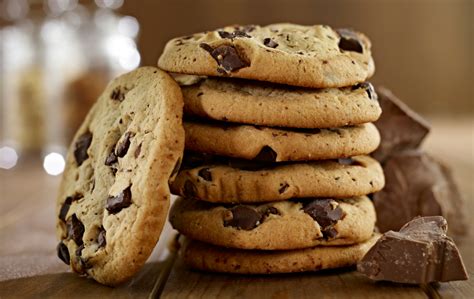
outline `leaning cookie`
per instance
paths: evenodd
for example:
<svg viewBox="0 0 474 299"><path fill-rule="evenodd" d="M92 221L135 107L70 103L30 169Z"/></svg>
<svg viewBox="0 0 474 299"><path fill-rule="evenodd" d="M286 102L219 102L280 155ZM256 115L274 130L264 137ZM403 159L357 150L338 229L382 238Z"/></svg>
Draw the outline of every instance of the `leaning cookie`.
<svg viewBox="0 0 474 299"><path fill-rule="evenodd" d="M171 189L174 194L211 202L235 203L265 202L286 200L292 198L317 197L344 198L365 195L376 192L382 189L384 185L384 177L382 169L379 163L369 156L357 156L352 158L314 162L288 163L280 164L272 163L263 165L251 160L245 163L233 163L231 159L218 162L198 166L199 162L187 169L186 163L178 174L175 181L171 184Z"/></svg>
<svg viewBox="0 0 474 299"><path fill-rule="evenodd" d="M356 244L365 241L372 236L376 219L373 204L366 196L349 199L313 199L309 198L256 205L223 206L185 198L178 198L171 209L170 218L171 225L182 234L192 239L215 245L232 248L245 249L274 250L302 249L322 245L328 246Z"/></svg>
<svg viewBox="0 0 474 299"><path fill-rule="evenodd" d="M209 123L193 121L186 121L184 125L186 139L185 146L187 150L231 157L256 160L269 159L274 162L289 161L302 161L332 159L368 154L374 151L380 143L380 136L375 126L371 123L355 126L331 129L291 129L280 129L247 125L231 125L227 123Z"/></svg>
<svg viewBox="0 0 474 299"><path fill-rule="evenodd" d="M375 235L368 240L355 245L343 246L319 246L311 248L296 250L270 251L248 250L244 250L225 248L196 241L185 238L181 238L181 247L180 252L185 264L194 269L205 271L214 272L245 274L269 274L303 272L312 272L324 269L347 267L352 266L357 264L375 243L380 235Z"/></svg>
<svg viewBox="0 0 474 299"><path fill-rule="evenodd" d="M88 276L103 284L116 285L125 281L135 274L147 260L157 242L168 211L170 194L168 183L175 176L184 146L184 131L182 125L182 96L178 85L165 73L157 68L146 67L135 70L112 81L105 90L86 118L76 135L67 156L66 165L59 191L56 208L57 224L57 235L60 241L57 247L59 258L79 274Z"/></svg>
<svg viewBox="0 0 474 299"><path fill-rule="evenodd" d="M309 89L247 80L215 78L201 79L203 78L178 75L176 79L182 86L185 114L198 117L231 122L278 127L307 128L332 128L366 123L375 121L381 116L381 109L374 88L370 83L366 82L343 88Z"/></svg>
<svg viewBox="0 0 474 299"><path fill-rule="evenodd" d="M348 29L340 29L336 30L324 25L305 26L292 24L273 24L266 26L232 26L173 39L168 42L158 62L158 66L167 71L188 74L244 78L298 86L317 88L350 86L365 81L374 73L375 68L371 53L371 43L365 35Z"/></svg>

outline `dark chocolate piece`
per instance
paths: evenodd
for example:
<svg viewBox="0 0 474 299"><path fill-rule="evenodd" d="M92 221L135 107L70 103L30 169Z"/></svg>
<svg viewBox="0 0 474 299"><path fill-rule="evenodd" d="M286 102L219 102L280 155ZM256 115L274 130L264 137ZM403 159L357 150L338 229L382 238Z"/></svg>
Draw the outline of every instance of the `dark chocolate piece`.
<svg viewBox="0 0 474 299"><path fill-rule="evenodd" d="M250 66L250 64L247 60L243 55L244 54L239 52L234 46L230 45L219 45L218 47L214 48L207 44L203 43L199 46L207 51L211 56L215 59L219 66L218 71L221 72L232 72L240 69L246 67Z"/></svg>
<svg viewBox="0 0 474 299"><path fill-rule="evenodd" d="M417 149L430 130L430 125L419 115L412 110L387 89L380 86L377 90L379 102L383 111L381 117L374 123L380 132L381 138L381 143L378 149L372 154L374 158L383 163L386 160L392 155L403 150Z"/></svg>
<svg viewBox="0 0 474 299"><path fill-rule="evenodd" d="M251 230L258 226L262 218L262 214L253 208L248 206L240 205L228 210L231 212L228 216L228 218L224 219L224 226L231 226L240 229L247 230Z"/></svg>
<svg viewBox="0 0 474 299"><path fill-rule="evenodd" d="M106 232L104 228L102 227L101 227L97 238L97 242L100 249L101 248L106 246Z"/></svg>
<svg viewBox="0 0 474 299"><path fill-rule="evenodd" d="M320 225L323 237L328 238L334 237L337 233L337 231L331 229L333 225L337 223L337 221L343 219L345 215L341 208L339 207L334 208L333 204L333 200L329 199L315 199L308 202L303 202L303 211L313 218Z"/></svg>
<svg viewBox="0 0 474 299"><path fill-rule="evenodd" d="M88 131L79 136L75 143L74 156L78 166L81 166L83 162L89 158L87 151L89 147L91 144L93 136L91 132L89 131Z"/></svg>
<svg viewBox="0 0 474 299"><path fill-rule="evenodd" d="M279 44L270 38L266 38L263 40L263 44L268 47L272 48L276 48L278 45Z"/></svg>
<svg viewBox="0 0 474 299"><path fill-rule="evenodd" d="M354 52L363 53L363 47L361 42L359 38L355 32L349 29L337 29L336 31L339 35L340 36L340 40L338 45L341 51L350 51Z"/></svg>
<svg viewBox="0 0 474 299"><path fill-rule="evenodd" d="M69 265L70 263L70 257L68 249L66 245L62 242L60 242L57 246L57 254L60 259L66 264Z"/></svg>
<svg viewBox="0 0 474 299"><path fill-rule="evenodd" d="M67 237L75 241L75 243L79 246L83 244L83 242L82 238L85 231L85 228L82 222L77 218L76 214L74 214L68 219L67 224Z"/></svg>
<svg viewBox="0 0 474 299"><path fill-rule="evenodd" d="M106 207L107 211L111 214L115 214L121 211L121 210L130 206L132 202L131 186L129 186L116 196L109 196L106 203Z"/></svg>
<svg viewBox="0 0 474 299"><path fill-rule="evenodd" d="M108 166L110 166L117 162L118 160L118 159L114 152L112 152L114 151L110 152L106 159L104 164Z"/></svg>
<svg viewBox="0 0 474 299"><path fill-rule="evenodd" d="M121 142L116 145L115 154L118 157L124 157L127 153L130 146L131 140L130 140L135 134L131 132L126 132L123 137Z"/></svg>
<svg viewBox="0 0 474 299"><path fill-rule="evenodd" d="M378 220L377 224L381 232L400 229L402 225L417 216L433 216L440 215L446 218L450 224L450 233L461 235L465 234L467 230L464 212L464 202L459 191L453 181L451 173L447 168L424 152L418 151L407 151L395 155L385 162L384 169L386 184L383 190L373 195Z"/></svg>
<svg viewBox="0 0 474 299"><path fill-rule="evenodd" d="M212 175L209 169L210 168L203 168L199 170L198 175L199 176L205 180L208 181L212 181Z"/></svg>
<svg viewBox="0 0 474 299"><path fill-rule="evenodd" d="M277 157L277 153L269 146L264 146L257 155L258 156L255 156L254 160L258 161L271 162L275 162Z"/></svg>
<svg viewBox="0 0 474 299"><path fill-rule="evenodd" d="M468 276L460 254L453 240L446 235L447 223L443 217L439 216L417 217L403 226L399 232L389 231L383 235L358 264L358 271L372 279L396 282L400 283L423 284L434 282L444 282L456 280L467 280Z"/></svg>
<svg viewBox="0 0 474 299"><path fill-rule="evenodd" d="M351 89L354 90L362 88L365 89L370 99L375 100L379 99L378 98L378 96L376 92L375 93L375 89L373 86L370 82L362 82L364 83L359 83L355 85L353 85Z"/></svg>

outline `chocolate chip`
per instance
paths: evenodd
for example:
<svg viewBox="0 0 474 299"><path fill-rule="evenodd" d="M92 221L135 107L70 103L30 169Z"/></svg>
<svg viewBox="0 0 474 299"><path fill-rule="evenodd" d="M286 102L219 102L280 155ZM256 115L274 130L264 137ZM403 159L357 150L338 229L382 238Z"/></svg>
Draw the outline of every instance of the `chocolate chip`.
<svg viewBox="0 0 474 299"><path fill-rule="evenodd" d="M120 102L124 100L125 99L126 89L125 89L120 86L118 86L114 88L110 96L111 99L113 100L120 101Z"/></svg>
<svg viewBox="0 0 474 299"><path fill-rule="evenodd" d="M218 71L232 72L242 68L250 66L250 62L249 64L244 57L242 57L234 46L226 45L221 45L214 49L209 45L201 42L200 47L207 51L216 61L221 68L218 68Z"/></svg>
<svg viewBox="0 0 474 299"><path fill-rule="evenodd" d="M84 248L84 244L81 245L76 249L75 254L77 256L81 256L82 252L82 251Z"/></svg>
<svg viewBox="0 0 474 299"><path fill-rule="evenodd" d="M275 162L277 157L277 153L269 146L264 146L259 153L253 160L270 162Z"/></svg>
<svg viewBox="0 0 474 299"><path fill-rule="evenodd" d="M278 191L280 195L281 194L283 193L288 189L289 185L288 183L283 183L285 184L281 184L281 186Z"/></svg>
<svg viewBox="0 0 474 299"><path fill-rule="evenodd" d="M82 194L76 194L73 196L68 196L61 207L59 217L62 221L66 222L66 217L72 203L72 202L80 199L84 197L83 196Z"/></svg>
<svg viewBox="0 0 474 299"><path fill-rule="evenodd" d="M79 246L83 244L83 240L82 239L85 229L85 228L82 222L77 218L76 214L73 214L69 219L67 222L67 232L68 238L69 238L75 241L75 243Z"/></svg>
<svg viewBox="0 0 474 299"><path fill-rule="evenodd" d="M210 171L209 172L209 168L203 168L199 170L198 175L202 178L207 181L212 181L212 175Z"/></svg>
<svg viewBox="0 0 474 299"><path fill-rule="evenodd" d="M234 37L240 37L251 38L251 36L247 34L247 32L239 30L235 30L233 33Z"/></svg>
<svg viewBox="0 0 474 299"><path fill-rule="evenodd" d="M122 142L118 143L115 150L115 153L117 157L121 157L121 158L125 156L130 146L130 140L135 134L131 132L126 132L124 135L123 139L122 137Z"/></svg>
<svg viewBox="0 0 474 299"><path fill-rule="evenodd" d="M110 166L117 162L118 160L118 159L114 152L112 152L114 151L110 152L108 156L107 156L104 164L108 166Z"/></svg>
<svg viewBox="0 0 474 299"><path fill-rule="evenodd" d="M229 210L232 214L231 219L224 219L224 226L231 226L240 229L247 230L251 230L258 226L262 217L262 215L253 208L246 206L239 205Z"/></svg>
<svg viewBox="0 0 474 299"><path fill-rule="evenodd" d="M334 225L339 220L343 218L344 214L340 207L333 208L332 204L332 200L328 199L316 199L308 203L304 203L303 207L303 211L313 218L320 225L322 230L324 230L329 226Z"/></svg>
<svg viewBox="0 0 474 299"><path fill-rule="evenodd" d="M116 196L109 196L107 199L106 207L107 211L111 214L115 214L121 211L121 210L130 206L132 202L131 185L125 189L119 194Z"/></svg>
<svg viewBox="0 0 474 299"><path fill-rule="evenodd" d="M87 151L89 147L91 144L93 136L91 132L87 131L77 138L79 139L76 140L74 154L76 162L77 162L78 166L81 166L83 162L89 158Z"/></svg>
<svg viewBox="0 0 474 299"><path fill-rule="evenodd" d="M136 149L134 155L135 158L138 158L141 152L142 144L141 142Z"/></svg>
<svg viewBox="0 0 474 299"><path fill-rule="evenodd" d="M272 48L276 48L278 45L278 43L277 43L270 38L266 38L263 40L263 44L268 47Z"/></svg>
<svg viewBox="0 0 474 299"><path fill-rule="evenodd" d="M252 37L245 32L240 30L235 30L235 31L231 33L232 32L222 31L218 31L219 36L222 38L229 39L233 39L237 37L243 37L250 38Z"/></svg>
<svg viewBox="0 0 474 299"><path fill-rule="evenodd" d="M106 232L104 228L102 226L100 229L99 235L98 233L97 241L99 248L105 247L106 245Z"/></svg>
<svg viewBox="0 0 474 299"><path fill-rule="evenodd" d="M361 42L359 39L358 35L353 31L349 29L339 29L335 31L339 34L340 38L339 45L338 45L341 51L351 51L361 53L363 53L363 47Z"/></svg>
<svg viewBox="0 0 474 299"><path fill-rule="evenodd" d="M328 228L322 230L323 236L323 237L328 238L334 238L336 237L338 233L336 229L332 227L328 227Z"/></svg>
<svg viewBox="0 0 474 299"><path fill-rule="evenodd" d="M353 86L352 85L352 90L355 90L361 88L365 89L370 99L377 100L378 98L377 94L373 86L370 82L362 82L364 83L359 83Z"/></svg>
<svg viewBox="0 0 474 299"><path fill-rule="evenodd" d="M62 242L60 242L57 246L57 255L65 264L69 265L70 263L70 257L68 249L66 245Z"/></svg>
<svg viewBox="0 0 474 299"><path fill-rule="evenodd" d="M190 198L194 198L197 194L197 190L194 184L189 180L187 180L184 185L184 189L183 192L184 196Z"/></svg>

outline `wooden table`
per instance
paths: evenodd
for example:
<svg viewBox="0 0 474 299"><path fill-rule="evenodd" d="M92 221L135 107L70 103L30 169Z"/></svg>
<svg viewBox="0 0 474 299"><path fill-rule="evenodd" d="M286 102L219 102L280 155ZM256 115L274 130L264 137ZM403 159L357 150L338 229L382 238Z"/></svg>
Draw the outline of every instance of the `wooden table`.
<svg viewBox="0 0 474 299"><path fill-rule="evenodd" d="M146 265L132 281L118 288L112 288L99 285L91 280L78 277L68 271L68 267L57 258L55 250L56 242L54 228L54 204L59 178L45 175L39 164L27 163L8 171L0 169L0 298L147 298L161 297L166 298L333 298L424 298L429 297L440 298L474 298L474 285L471 279L467 281L446 283L421 287L417 286L406 286L389 283L374 283L351 269L342 269L295 275L257 276L226 275L201 273L188 270L167 249L168 238L173 234L168 224L158 245ZM455 122L434 120L434 131L425 144L427 150L451 165L466 201L469 216L474 213L474 120L462 119ZM471 234L462 239L456 240L462 253L466 266L471 277L474 271L474 236L471 228ZM474 222L474 217L467 220L472 229Z"/></svg>

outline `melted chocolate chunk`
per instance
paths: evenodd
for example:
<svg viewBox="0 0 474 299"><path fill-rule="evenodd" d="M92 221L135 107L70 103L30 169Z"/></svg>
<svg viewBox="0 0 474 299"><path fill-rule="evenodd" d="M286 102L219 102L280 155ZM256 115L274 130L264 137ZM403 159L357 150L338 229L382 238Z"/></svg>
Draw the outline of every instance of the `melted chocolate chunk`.
<svg viewBox="0 0 474 299"><path fill-rule="evenodd" d="M219 36L222 38L229 39L233 39L237 37L243 37L250 38L251 36L246 33L246 32L238 30L235 30L235 31L231 33L232 32L222 31L218 31Z"/></svg>
<svg viewBox="0 0 474 299"><path fill-rule="evenodd" d="M263 44L268 47L272 48L276 48L278 45L279 44L275 42L275 41L270 38L266 38L263 40Z"/></svg>
<svg viewBox="0 0 474 299"><path fill-rule="evenodd" d="M358 263L357 270L371 279L402 283L419 284L425 284L433 282L444 282L456 280L467 280L468 276L462 258L454 241L446 235L447 229L447 221L441 216L432 216L428 217L417 217L403 226L399 232L392 231L386 232Z"/></svg>
<svg viewBox="0 0 474 299"><path fill-rule="evenodd" d="M104 228L102 226L100 229L99 235L98 233L97 241L99 248L105 247L106 245L106 232Z"/></svg>
<svg viewBox="0 0 474 299"><path fill-rule="evenodd" d="M116 156L121 158L125 156L127 153L130 146L131 140L130 140L135 134L131 132L126 132L121 142L117 144L115 152Z"/></svg>
<svg viewBox="0 0 474 299"><path fill-rule="evenodd" d="M109 196L107 200L106 207L107 211L111 214L115 214L121 211L121 210L130 206L132 202L131 185L125 189L119 194L116 196Z"/></svg>
<svg viewBox="0 0 474 299"><path fill-rule="evenodd" d="M81 166L83 162L89 158L87 151L89 147L91 144L93 136L91 132L89 130L77 138L75 145L74 156L78 166Z"/></svg>
<svg viewBox="0 0 474 299"><path fill-rule="evenodd" d="M73 196L68 196L65 200L60 210L59 218L63 221L66 222L66 217L72 203L73 202L82 198L83 198L83 195L81 194L76 194Z"/></svg>
<svg viewBox="0 0 474 299"><path fill-rule="evenodd" d="M338 233L336 229L332 227L329 227L322 230L323 236L323 237L327 239L330 238L334 238L336 237Z"/></svg>
<svg viewBox="0 0 474 299"><path fill-rule="evenodd" d="M187 180L184 185L184 191L183 193L185 197L192 198L196 197L197 193L197 190L194 184L189 180Z"/></svg>
<svg viewBox="0 0 474 299"><path fill-rule="evenodd" d="M120 101L120 102L124 100L125 99L126 89L125 89L120 86L118 86L114 88L110 96L111 99L113 100Z"/></svg>
<svg viewBox="0 0 474 299"><path fill-rule="evenodd" d="M281 186L278 191L279 191L279 194L282 194L288 189L289 185L288 183L285 183L282 185Z"/></svg>
<svg viewBox="0 0 474 299"><path fill-rule="evenodd" d="M260 223L263 223L269 215L273 214L276 215L280 215L280 212L274 207L268 207L263 213L261 219L260 218Z"/></svg>
<svg viewBox="0 0 474 299"><path fill-rule="evenodd" d="M328 227L335 224L339 220L343 218L344 214L340 207L333 208L331 199L316 199L308 203L304 203L303 207L303 211L313 218L321 227L323 231Z"/></svg>
<svg viewBox="0 0 474 299"><path fill-rule="evenodd" d="M339 29L335 31L339 34L340 38L339 45L338 45L341 51L350 51L354 52L363 53L363 46L359 38L355 32L349 29Z"/></svg>
<svg viewBox="0 0 474 299"><path fill-rule="evenodd" d="M118 159L114 152L112 152L114 151L110 152L108 156L107 156L104 164L108 166L110 166L117 162L118 160Z"/></svg>
<svg viewBox="0 0 474 299"><path fill-rule="evenodd" d="M198 175L199 176L205 180L208 181L212 181L212 175L209 169L210 168L204 168L199 170Z"/></svg>
<svg viewBox="0 0 474 299"><path fill-rule="evenodd" d="M70 263L70 257L69 252L67 247L63 242L59 242L59 243L57 246L57 255L65 264L69 265Z"/></svg>
<svg viewBox="0 0 474 299"><path fill-rule="evenodd" d="M260 224L260 220L262 219L262 215L255 209L248 206L240 205L230 209L231 215L230 219L224 219L224 226L231 226L239 229L248 230L252 230Z"/></svg>
<svg viewBox="0 0 474 299"><path fill-rule="evenodd" d="M378 98L377 94L373 86L370 82L362 82L364 83L359 83L353 86L352 85L352 90L360 89L361 88L365 89L370 99L375 100L379 99Z"/></svg>
<svg viewBox="0 0 474 299"><path fill-rule="evenodd" d="M201 42L200 47L209 52L211 56L215 59L219 66L218 71L230 72L235 71L244 67L250 66L250 64L245 57L242 56L242 53L239 53L235 47L230 45L221 45L215 48L213 48L209 45Z"/></svg>
<svg viewBox="0 0 474 299"><path fill-rule="evenodd" d="M76 214L74 214L68 219L67 224L67 237L75 241L75 243L79 246L83 244L83 240L82 239L85 229L85 228L82 222L77 218Z"/></svg>
<svg viewBox="0 0 474 299"><path fill-rule="evenodd" d="M271 162L275 162L277 157L277 153L269 146L264 146L259 153L254 159L255 160L260 161Z"/></svg>

